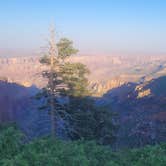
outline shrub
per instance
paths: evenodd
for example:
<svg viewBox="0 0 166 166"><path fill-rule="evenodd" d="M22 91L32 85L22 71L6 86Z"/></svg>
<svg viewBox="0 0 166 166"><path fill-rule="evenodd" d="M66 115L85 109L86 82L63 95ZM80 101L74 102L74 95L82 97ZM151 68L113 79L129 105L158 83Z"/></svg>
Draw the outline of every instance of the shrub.
<svg viewBox="0 0 166 166"><path fill-rule="evenodd" d="M22 135L15 127L11 126L6 127L0 127L0 165L3 166L56 166L102 166L145 166L143 165L152 166L164 166L166 162L166 144L157 145L153 146L147 146L143 148L138 149L134 149L116 152L112 152L110 148L105 146L99 145L92 141L86 141L82 140L78 141L63 141L55 139L48 138L37 139L23 145L22 139Z"/></svg>

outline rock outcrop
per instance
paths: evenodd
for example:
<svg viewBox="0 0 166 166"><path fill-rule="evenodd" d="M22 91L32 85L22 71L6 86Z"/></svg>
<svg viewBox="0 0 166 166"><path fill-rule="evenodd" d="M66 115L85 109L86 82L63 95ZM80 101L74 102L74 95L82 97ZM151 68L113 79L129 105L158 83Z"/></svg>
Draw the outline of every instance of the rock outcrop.
<svg viewBox="0 0 166 166"><path fill-rule="evenodd" d="M139 146L143 146L147 144L153 144L166 141L166 103L166 87L165 89L166 81L166 75L141 84L137 83L131 83L125 84L106 93L103 97L98 99L98 103L110 105L112 110L118 114L119 130L117 142L118 147L126 147L130 146L132 147Z"/></svg>

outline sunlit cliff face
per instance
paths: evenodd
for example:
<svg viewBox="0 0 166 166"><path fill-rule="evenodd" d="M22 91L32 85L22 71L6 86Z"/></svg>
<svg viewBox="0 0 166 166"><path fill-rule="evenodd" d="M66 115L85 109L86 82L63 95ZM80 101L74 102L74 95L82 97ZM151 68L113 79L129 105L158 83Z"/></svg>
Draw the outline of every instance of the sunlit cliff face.
<svg viewBox="0 0 166 166"><path fill-rule="evenodd" d="M136 57L132 56L129 57L125 56L94 56L74 56L68 61L79 62L84 63L89 68L91 73L88 77L89 79L90 87L95 95L99 96L103 94L109 90L120 86L129 82L141 82L148 81L152 79L166 74L166 56L153 56L149 57L145 56L145 57L140 56ZM0 58L0 78L8 80L10 82L15 82L22 85L26 87L30 87L31 85L35 85L40 88L46 85L47 81L42 78L41 74L43 70L47 69L47 66L40 64L39 60L40 58L36 56L32 57L22 57L4 58Z"/></svg>

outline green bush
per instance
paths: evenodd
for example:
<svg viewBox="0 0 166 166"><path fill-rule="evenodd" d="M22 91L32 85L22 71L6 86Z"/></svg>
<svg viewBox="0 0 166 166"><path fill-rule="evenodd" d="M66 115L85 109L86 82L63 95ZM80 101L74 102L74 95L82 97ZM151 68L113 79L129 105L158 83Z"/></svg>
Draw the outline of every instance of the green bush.
<svg viewBox="0 0 166 166"><path fill-rule="evenodd" d="M134 149L129 151L123 155L123 160L124 158L125 163L130 163L131 161L133 165L136 166L165 166L166 164L166 144L162 144L162 145L151 146L147 146L143 148L139 149Z"/></svg>
<svg viewBox="0 0 166 166"><path fill-rule="evenodd" d="M15 127L9 126L4 128L0 128L0 166L164 166L166 162L166 144L159 145L153 146L147 146L143 148L137 149L128 150L116 152L112 152L110 148L104 146L98 145L92 141L82 141L84 140L76 141L67 141L69 142L49 138L37 139L29 143L23 144L22 139L22 135Z"/></svg>
<svg viewBox="0 0 166 166"><path fill-rule="evenodd" d="M9 158L16 154L20 151L22 147L22 143L21 141L23 137L23 133L22 135L21 132L17 130L15 125L1 125L0 128L0 161L4 158Z"/></svg>

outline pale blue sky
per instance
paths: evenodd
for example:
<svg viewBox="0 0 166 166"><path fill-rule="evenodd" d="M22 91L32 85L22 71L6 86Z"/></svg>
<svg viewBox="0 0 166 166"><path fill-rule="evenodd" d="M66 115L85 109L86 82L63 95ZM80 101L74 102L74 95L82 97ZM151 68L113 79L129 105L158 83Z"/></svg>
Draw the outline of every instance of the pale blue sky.
<svg viewBox="0 0 166 166"><path fill-rule="evenodd" d="M58 38L65 36L73 40L75 44L79 49L81 53L98 54L128 53L142 53L146 54L153 53L155 54L166 53L166 0L2 0L0 3L0 55L16 54L21 52L32 53L40 50L40 46L44 45L45 39L48 35L48 29L51 22L55 22Z"/></svg>

